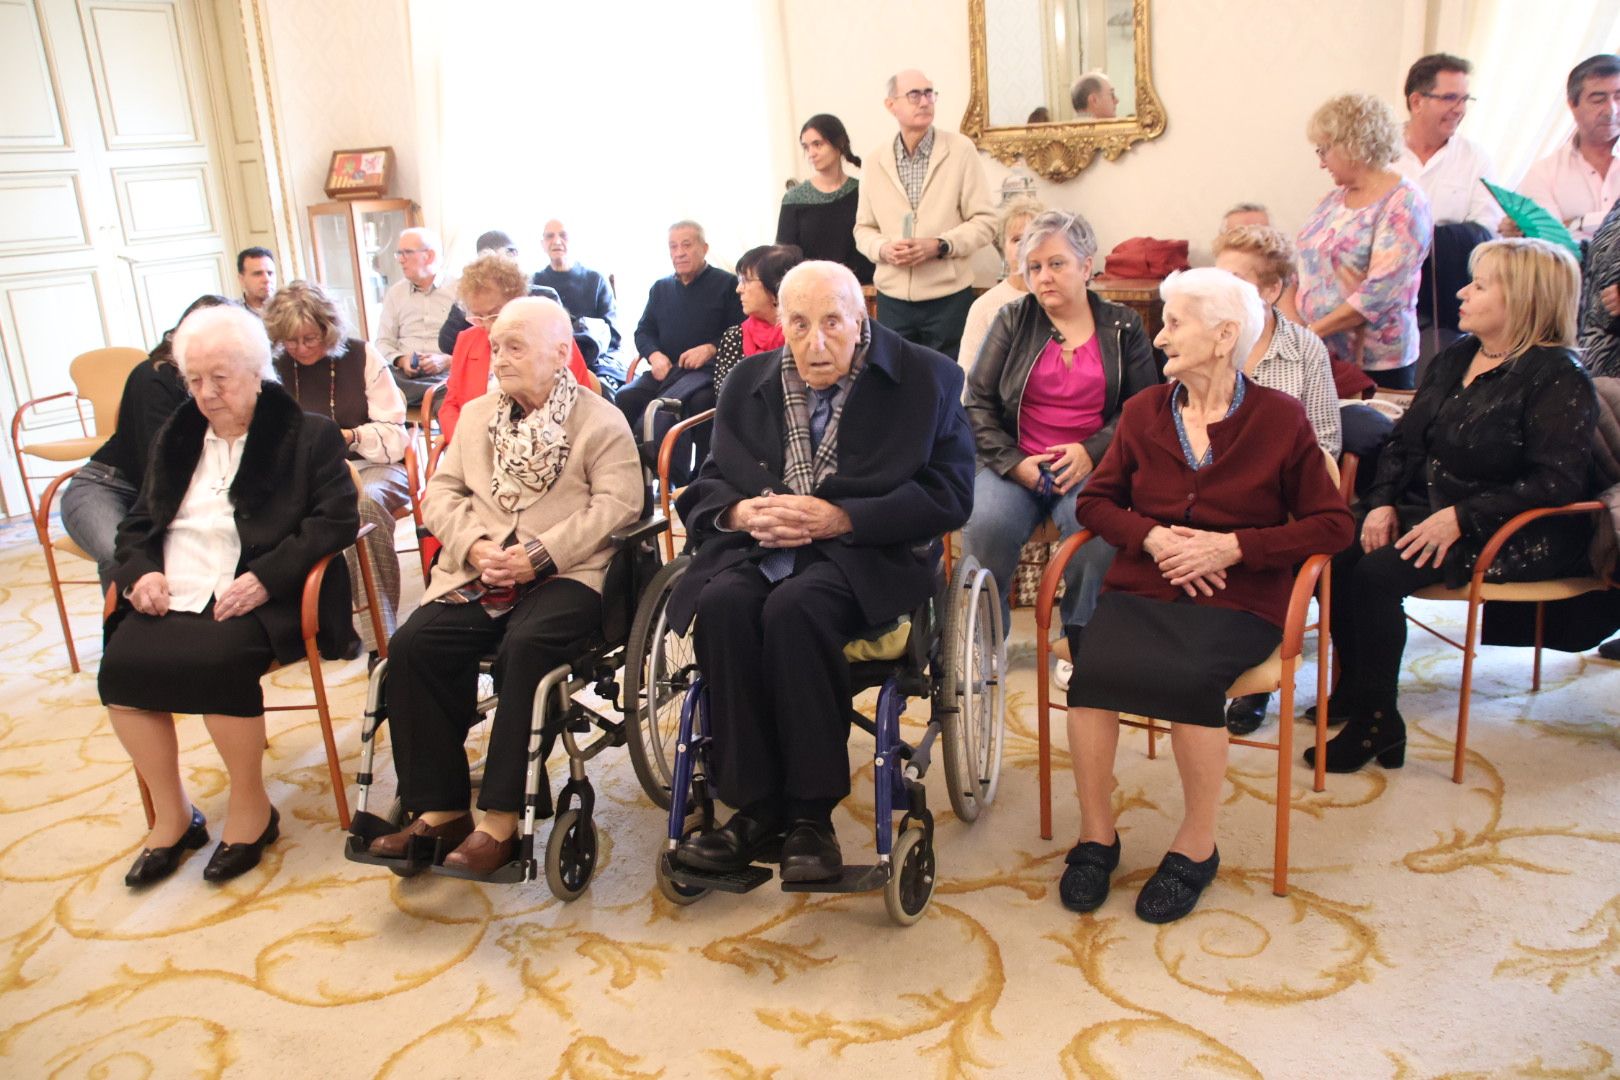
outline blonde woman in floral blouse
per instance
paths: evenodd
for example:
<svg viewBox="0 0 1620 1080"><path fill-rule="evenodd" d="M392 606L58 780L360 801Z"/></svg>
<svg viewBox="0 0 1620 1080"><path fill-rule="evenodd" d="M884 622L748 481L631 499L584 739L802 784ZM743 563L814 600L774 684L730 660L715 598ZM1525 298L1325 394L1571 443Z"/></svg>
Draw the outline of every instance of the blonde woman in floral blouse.
<svg viewBox="0 0 1620 1080"><path fill-rule="evenodd" d="M1400 147L1400 130L1389 107L1371 95L1349 94L1333 98L1317 110L1306 128L1322 167L1333 177L1336 187L1316 206L1298 235L1299 267L1298 309L1312 331L1324 340L1333 359L1358 363L1381 387L1413 389L1419 344L1416 315L1421 269L1432 239L1432 219L1427 197L1390 167Z"/></svg>

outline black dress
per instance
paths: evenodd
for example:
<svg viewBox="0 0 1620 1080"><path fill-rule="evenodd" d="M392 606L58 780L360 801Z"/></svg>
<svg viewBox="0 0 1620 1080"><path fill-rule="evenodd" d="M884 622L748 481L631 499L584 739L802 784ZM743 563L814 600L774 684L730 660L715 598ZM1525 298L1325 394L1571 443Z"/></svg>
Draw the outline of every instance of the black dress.
<svg viewBox="0 0 1620 1080"><path fill-rule="evenodd" d="M826 260L843 264L853 272L863 286L873 282L874 265L856 249L853 235L858 199L858 180L849 177L838 191L830 194L822 192L807 180L789 191L784 195L775 242L798 246L807 260Z"/></svg>

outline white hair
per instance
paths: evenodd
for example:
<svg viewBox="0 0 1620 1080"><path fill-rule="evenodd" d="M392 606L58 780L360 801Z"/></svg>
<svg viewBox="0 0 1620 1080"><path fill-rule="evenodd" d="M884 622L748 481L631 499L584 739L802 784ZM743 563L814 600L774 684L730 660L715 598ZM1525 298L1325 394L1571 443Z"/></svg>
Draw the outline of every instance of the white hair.
<svg viewBox="0 0 1620 1080"><path fill-rule="evenodd" d="M778 290L778 299L781 316L784 320L789 309L796 308L796 302L800 294L817 282L830 282L843 301L846 313L854 320L861 321L866 318L866 305L861 285L853 273L844 264L823 260L809 260L795 265L783 277Z"/></svg>
<svg viewBox="0 0 1620 1080"><path fill-rule="evenodd" d="M225 346L243 371L256 373L261 381L279 381L272 362L271 345L262 320L244 308L232 304L201 308L186 316L174 333L171 344L175 361L183 377L186 373L188 352L192 349L207 346Z"/></svg>
<svg viewBox="0 0 1620 1080"><path fill-rule="evenodd" d="M1212 267L1202 267L1174 273L1162 282L1160 292L1165 301L1180 297L1190 301L1201 322L1212 330L1227 322L1233 323L1238 330L1232 360L1234 368L1241 369L1264 328L1266 308L1255 287L1230 272Z"/></svg>
<svg viewBox="0 0 1620 1080"><path fill-rule="evenodd" d="M1061 237L1079 262L1093 258L1099 249L1098 241L1092 228L1083 216L1067 211L1053 209L1041 212L1031 219L1020 242L1017 257L1019 272L1027 276L1027 267L1030 254L1054 236Z"/></svg>
<svg viewBox="0 0 1620 1080"><path fill-rule="evenodd" d="M399 235L399 240L403 241L409 235L417 236L422 247L437 254L443 251L438 234L430 228L421 226L415 226L403 230Z"/></svg>
<svg viewBox="0 0 1620 1080"><path fill-rule="evenodd" d="M695 232L698 242L706 244L706 237L704 227L695 220L683 219L669 226L668 232L672 233L679 230L690 230Z"/></svg>

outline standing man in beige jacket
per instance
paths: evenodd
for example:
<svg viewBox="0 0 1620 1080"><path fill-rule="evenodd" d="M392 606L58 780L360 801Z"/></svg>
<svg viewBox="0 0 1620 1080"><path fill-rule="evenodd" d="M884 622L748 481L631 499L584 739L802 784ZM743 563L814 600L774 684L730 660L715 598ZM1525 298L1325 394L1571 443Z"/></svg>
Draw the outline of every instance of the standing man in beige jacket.
<svg viewBox="0 0 1620 1080"><path fill-rule="evenodd" d="M976 147L968 137L934 128L936 90L923 72L909 69L889 78L885 104L901 128L891 143L873 151L867 160L872 164L860 187L854 233L856 247L876 265L877 320L910 341L956 357L967 313L973 301L971 256L995 236L995 215Z"/></svg>

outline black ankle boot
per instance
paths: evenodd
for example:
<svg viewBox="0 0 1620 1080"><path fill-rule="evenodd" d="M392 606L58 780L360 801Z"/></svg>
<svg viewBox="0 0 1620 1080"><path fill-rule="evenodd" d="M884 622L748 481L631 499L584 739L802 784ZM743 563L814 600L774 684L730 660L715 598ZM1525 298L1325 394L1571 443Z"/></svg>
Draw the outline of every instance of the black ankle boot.
<svg viewBox="0 0 1620 1080"><path fill-rule="evenodd" d="M1406 744L1406 727L1398 711L1379 709L1365 716L1352 718L1336 736L1326 743L1325 771L1336 773L1356 772L1375 757L1380 765L1388 769L1400 768L1403 764ZM1309 766L1315 766L1315 747L1304 750L1304 761Z"/></svg>

